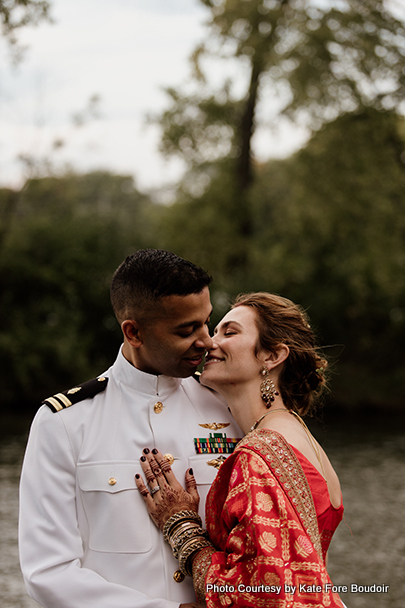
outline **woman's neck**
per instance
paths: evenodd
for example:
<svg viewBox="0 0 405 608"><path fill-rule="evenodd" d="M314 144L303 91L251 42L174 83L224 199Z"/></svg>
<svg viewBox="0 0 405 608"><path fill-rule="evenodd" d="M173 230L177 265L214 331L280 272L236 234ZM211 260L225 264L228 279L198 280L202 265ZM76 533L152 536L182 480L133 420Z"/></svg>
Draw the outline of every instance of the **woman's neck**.
<svg viewBox="0 0 405 608"><path fill-rule="evenodd" d="M245 435L250 432L251 428L259 418L269 411L262 399L260 394L260 390L258 386L246 386L242 387L239 385L231 386L227 385L216 389L226 400L230 410L238 425ZM284 408L283 402L280 396L276 396L274 401L271 406L271 410L278 408Z"/></svg>

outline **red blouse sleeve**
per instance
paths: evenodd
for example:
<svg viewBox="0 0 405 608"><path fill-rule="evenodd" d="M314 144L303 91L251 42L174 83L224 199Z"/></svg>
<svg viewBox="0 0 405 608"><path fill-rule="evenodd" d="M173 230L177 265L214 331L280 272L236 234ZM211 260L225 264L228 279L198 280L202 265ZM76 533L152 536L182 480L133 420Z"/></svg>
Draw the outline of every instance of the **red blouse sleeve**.
<svg viewBox="0 0 405 608"><path fill-rule="evenodd" d="M342 608L339 597L332 591L332 585L322 560L317 553L295 510L276 477L261 457L250 450L242 449L229 458L222 466L211 490L207 503L207 527L211 540L217 549L210 557L205 578L205 599L208 608L222 608L226 606L236 606L242 608L280 607L285 608L323 607Z"/></svg>

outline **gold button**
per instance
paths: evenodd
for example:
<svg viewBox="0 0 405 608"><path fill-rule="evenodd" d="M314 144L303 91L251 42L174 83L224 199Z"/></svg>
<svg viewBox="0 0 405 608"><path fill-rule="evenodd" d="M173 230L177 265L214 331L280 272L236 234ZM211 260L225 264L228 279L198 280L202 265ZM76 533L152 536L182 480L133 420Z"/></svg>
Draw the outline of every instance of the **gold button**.
<svg viewBox="0 0 405 608"><path fill-rule="evenodd" d="M114 486L117 482L116 478L112 477L110 477L108 481L109 485L113 486L113 484Z"/></svg>
<svg viewBox="0 0 405 608"><path fill-rule="evenodd" d="M178 583L180 583L184 580L185 576L180 570L178 570L174 572L173 576L174 580Z"/></svg>
<svg viewBox="0 0 405 608"><path fill-rule="evenodd" d="M164 455L165 460L166 459L170 466L174 463L174 457L169 453L168 453Z"/></svg>
<svg viewBox="0 0 405 608"><path fill-rule="evenodd" d="M159 401L155 403L154 408L154 412L157 414L161 413L163 409L163 403Z"/></svg>

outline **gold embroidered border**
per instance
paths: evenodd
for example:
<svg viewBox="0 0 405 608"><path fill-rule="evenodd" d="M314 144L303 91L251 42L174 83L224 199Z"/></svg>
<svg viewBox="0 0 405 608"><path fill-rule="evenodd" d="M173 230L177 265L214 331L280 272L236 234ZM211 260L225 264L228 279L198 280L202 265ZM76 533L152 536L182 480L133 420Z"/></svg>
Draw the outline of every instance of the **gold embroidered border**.
<svg viewBox="0 0 405 608"><path fill-rule="evenodd" d="M205 604L205 588L206 590L205 580L209 566L211 565L212 556L215 551L214 547L207 547L202 549L198 552L193 560L192 569L194 589L199 602Z"/></svg>
<svg viewBox="0 0 405 608"><path fill-rule="evenodd" d="M235 452L248 450L253 451L262 457L279 480L289 501L297 513L302 524L313 544L321 560L323 561L319 530L316 513L311 491L305 474L296 455L291 447L282 435L275 431L267 429L261 429L252 432L245 436L238 445Z"/></svg>

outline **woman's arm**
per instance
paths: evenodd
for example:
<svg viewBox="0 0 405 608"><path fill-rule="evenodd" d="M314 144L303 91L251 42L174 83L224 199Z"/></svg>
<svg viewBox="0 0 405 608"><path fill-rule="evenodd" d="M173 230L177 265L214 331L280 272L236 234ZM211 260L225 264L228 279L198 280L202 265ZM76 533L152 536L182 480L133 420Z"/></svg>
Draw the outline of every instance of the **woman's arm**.
<svg viewBox="0 0 405 608"><path fill-rule="evenodd" d="M205 531L200 527L201 521L198 515L199 498L197 488L192 469L187 470L185 478L186 490L180 484L173 473L169 464L156 448L150 452L147 448L141 458L141 463L150 491L146 487L139 474L135 476L135 482L140 492L143 497L149 513L156 526L163 532L165 539L170 544L175 557L179 559L180 568L184 575L192 575L197 597L201 604L183 605L179 608L198 608L205 605L205 577L211 561L210 557L215 550L207 539Z"/></svg>

